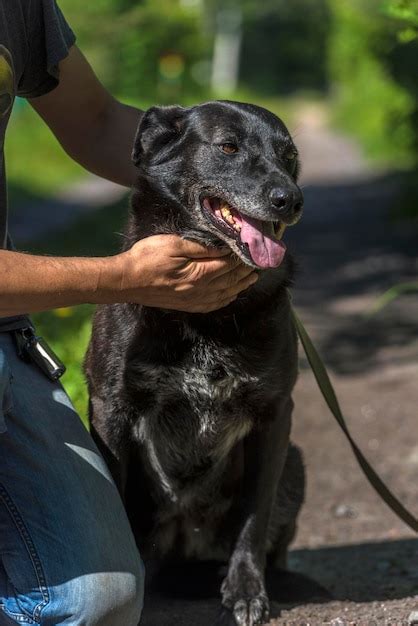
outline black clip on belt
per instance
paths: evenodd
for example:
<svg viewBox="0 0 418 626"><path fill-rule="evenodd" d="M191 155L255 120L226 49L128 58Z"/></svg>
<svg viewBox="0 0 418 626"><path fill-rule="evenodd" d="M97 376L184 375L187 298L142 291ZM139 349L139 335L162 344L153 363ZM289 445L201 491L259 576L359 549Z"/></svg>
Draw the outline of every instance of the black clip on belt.
<svg viewBox="0 0 418 626"><path fill-rule="evenodd" d="M32 327L28 327L14 331L14 335L17 347L18 354L24 361L34 363L51 381L56 381L67 371L65 366L42 337L36 336Z"/></svg>

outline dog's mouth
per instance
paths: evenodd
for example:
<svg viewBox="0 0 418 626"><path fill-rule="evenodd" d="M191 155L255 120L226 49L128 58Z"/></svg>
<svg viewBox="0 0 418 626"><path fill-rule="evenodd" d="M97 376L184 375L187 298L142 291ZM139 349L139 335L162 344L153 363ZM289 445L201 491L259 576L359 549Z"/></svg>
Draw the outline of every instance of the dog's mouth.
<svg viewBox="0 0 418 626"><path fill-rule="evenodd" d="M281 241L286 225L283 221L263 221L245 215L225 200L218 197L208 197L201 198L201 205L205 216L221 232L236 243L242 253L252 264L264 269L278 267L283 261L287 246Z"/></svg>

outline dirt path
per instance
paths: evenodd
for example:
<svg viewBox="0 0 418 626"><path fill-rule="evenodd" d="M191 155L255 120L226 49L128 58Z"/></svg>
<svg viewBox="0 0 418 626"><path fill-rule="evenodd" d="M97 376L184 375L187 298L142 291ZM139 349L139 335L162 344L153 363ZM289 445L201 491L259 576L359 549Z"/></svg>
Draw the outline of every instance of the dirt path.
<svg viewBox="0 0 418 626"><path fill-rule="evenodd" d="M288 237L289 244L300 263L301 269L294 292L295 306L311 333L329 367L347 419L364 452L398 495L418 514L417 482L418 458L418 385L418 297L404 297L371 319L364 318L364 312L381 292L395 283L417 277L418 227L397 223L389 217L394 211L397 186L395 177L380 175L369 168L354 144L328 131L314 110L306 114L297 137L305 164L305 181L306 210L303 222ZM320 396L306 363L302 358L300 376L295 395L294 437L304 450L308 473L308 493L290 563L292 570L310 576L328 589L337 601L325 604L301 606L284 610L275 624L320 624L333 620L334 624L406 623L411 612L418 609L418 541L378 498L367 483Z"/></svg>

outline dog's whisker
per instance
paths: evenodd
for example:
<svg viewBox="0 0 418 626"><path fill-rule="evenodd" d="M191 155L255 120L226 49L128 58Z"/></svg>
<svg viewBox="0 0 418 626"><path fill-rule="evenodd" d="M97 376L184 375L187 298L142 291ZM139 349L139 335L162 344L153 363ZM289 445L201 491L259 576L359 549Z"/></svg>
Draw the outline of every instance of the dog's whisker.
<svg viewBox="0 0 418 626"><path fill-rule="evenodd" d="M128 239L128 235L127 237L126 233L122 232L114 232L113 234L124 239Z"/></svg>

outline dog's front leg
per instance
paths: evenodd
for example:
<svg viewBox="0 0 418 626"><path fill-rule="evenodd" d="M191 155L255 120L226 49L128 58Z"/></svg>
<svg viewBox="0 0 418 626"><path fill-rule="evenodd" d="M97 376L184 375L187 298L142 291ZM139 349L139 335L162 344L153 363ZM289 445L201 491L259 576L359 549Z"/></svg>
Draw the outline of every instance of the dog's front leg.
<svg viewBox="0 0 418 626"><path fill-rule="evenodd" d="M129 455L129 425L128 421L124 415L119 413L112 405L108 405L99 398L92 396L89 402L89 419L91 435L104 459L122 498L124 501Z"/></svg>
<svg viewBox="0 0 418 626"><path fill-rule="evenodd" d="M240 506L238 535L229 564L227 575L221 587L223 605L232 612L236 624L240 626L251 626L267 623L269 615L269 601L266 593L264 577L267 534L273 503L285 461L289 439L293 403L290 397L281 401L271 420L266 420L262 426L249 435L244 444L244 480Z"/></svg>

